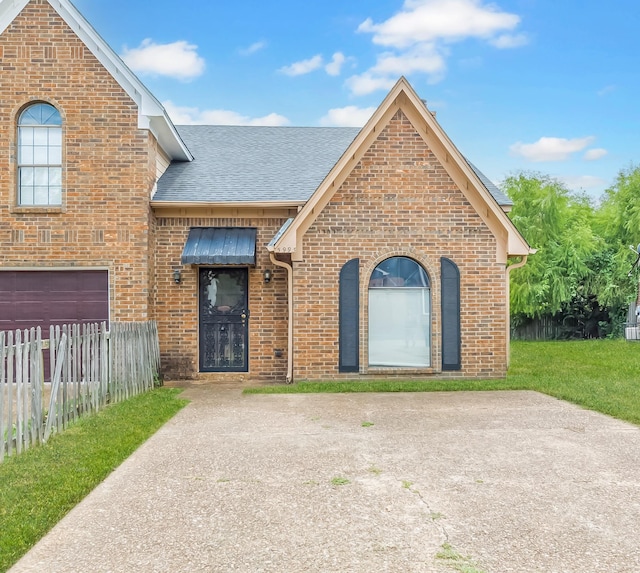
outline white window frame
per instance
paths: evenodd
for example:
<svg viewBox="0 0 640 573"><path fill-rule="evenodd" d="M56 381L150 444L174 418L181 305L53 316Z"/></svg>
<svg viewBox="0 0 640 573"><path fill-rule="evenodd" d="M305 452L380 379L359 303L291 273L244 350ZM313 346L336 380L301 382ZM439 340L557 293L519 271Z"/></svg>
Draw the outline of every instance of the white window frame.
<svg viewBox="0 0 640 573"><path fill-rule="evenodd" d="M35 102L26 107L20 114L18 119L17 201L18 206L33 207L62 206L62 121L59 111L53 106L45 102ZM38 114L40 119L35 118Z"/></svg>
<svg viewBox="0 0 640 573"><path fill-rule="evenodd" d="M368 368L411 368L422 369L431 367L432 338L431 327L431 292L428 274L422 265L413 259L400 256L387 259L379 264L373 272L389 259L402 258L410 260L424 272L422 284L407 285L394 283L393 277L382 279L378 278L370 280L368 292Z"/></svg>

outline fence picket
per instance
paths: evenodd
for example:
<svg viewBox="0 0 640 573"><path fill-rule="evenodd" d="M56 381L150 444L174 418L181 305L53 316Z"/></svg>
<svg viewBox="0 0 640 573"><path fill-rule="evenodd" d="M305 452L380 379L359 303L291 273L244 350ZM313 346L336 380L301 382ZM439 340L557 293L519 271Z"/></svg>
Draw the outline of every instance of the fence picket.
<svg viewBox="0 0 640 573"><path fill-rule="evenodd" d="M5 414L5 394L7 393L7 389L5 379L5 357L6 353L5 342L5 332L0 332L0 464L4 459L7 437L6 422L8 418Z"/></svg>
<svg viewBox="0 0 640 573"><path fill-rule="evenodd" d="M41 327L35 329L31 328L31 334L32 342L30 350L30 362L32 371L31 384L31 420L30 424L31 428L31 446L42 441L43 433L43 428L40 422L43 418L42 406L43 402L43 387L44 379L42 369L43 354L42 349Z"/></svg>
<svg viewBox="0 0 640 573"><path fill-rule="evenodd" d="M89 402L88 391L88 386L90 382L88 363L88 351L89 342L87 325L81 325L77 331L81 341L81 351L79 357L79 372L78 381L81 400L79 410L79 412L87 411Z"/></svg>
<svg viewBox="0 0 640 573"><path fill-rule="evenodd" d="M70 382L73 386L73 399L71 408L72 418L74 422L77 418L81 397L80 392L81 388L79 382L81 375L80 369L81 353L82 349L79 332L81 325L75 324L71 326L72 334L72 344L75 351L70 354L69 358L71 366L71 377Z"/></svg>
<svg viewBox="0 0 640 573"><path fill-rule="evenodd" d="M41 388L40 383L39 353L38 342L39 338L38 331L32 327L30 337L32 342L29 349L29 361L31 373L30 380L31 384L30 395L30 407L31 411L29 424L30 428L31 441L30 446L35 445L39 440L39 435L41 428L39 428L37 422L39 418L39 413L38 411L41 407L39 392Z"/></svg>
<svg viewBox="0 0 640 573"><path fill-rule="evenodd" d="M100 381L100 390L102 398L102 407L109 403L109 390L108 379L109 375L108 364L108 336L106 324L104 321L100 326L100 333L99 338L100 344L100 348L99 352L101 357L100 368L100 373L99 377Z"/></svg>
<svg viewBox="0 0 640 573"><path fill-rule="evenodd" d="M23 419L24 415L23 408L23 394L24 390L22 378L23 374L22 361L22 332L17 329L15 340L16 376L16 436L15 440L16 450L18 454L22 453L22 443Z"/></svg>
<svg viewBox="0 0 640 573"><path fill-rule="evenodd" d="M91 409L93 412L97 412L99 407L98 394L98 385L99 357L96 352L97 338L97 332L98 324L92 324L89 329L90 331L90 340L89 363L91 386L90 399L91 397Z"/></svg>
<svg viewBox="0 0 640 573"><path fill-rule="evenodd" d="M7 395L8 413L7 442L7 454L12 456L14 441L14 433L13 424L14 416L13 411L14 393L13 388L15 356L14 333L9 331L7 334L7 381L8 391Z"/></svg>
<svg viewBox="0 0 640 573"><path fill-rule="evenodd" d="M54 369L52 374L51 391L49 407L49 416L47 417L44 441L47 441L52 432L54 424L56 424L56 431L60 431L63 426L62 422L63 416L61 415L62 405L57 403L61 395L60 391L64 361L63 359L66 355L67 335L63 332L60 337L59 343L56 346L56 355L58 359L54 365ZM59 334L59 328L56 333Z"/></svg>
<svg viewBox="0 0 640 573"><path fill-rule="evenodd" d="M62 325L61 333L66 339L66 344L64 348L64 355L57 358L62 361L61 383L62 393L62 428L65 429L68 425L69 399L69 384L70 376L69 372L71 367L70 364L70 348L72 343L70 329L67 325Z"/></svg>
<svg viewBox="0 0 640 573"><path fill-rule="evenodd" d="M24 339L22 349L22 365L23 373L22 377L23 383L23 432L22 430L23 446L24 450L28 449L30 442L30 430L29 426L30 416L30 374L29 370L30 362L30 349L31 343L29 330L24 330Z"/></svg>

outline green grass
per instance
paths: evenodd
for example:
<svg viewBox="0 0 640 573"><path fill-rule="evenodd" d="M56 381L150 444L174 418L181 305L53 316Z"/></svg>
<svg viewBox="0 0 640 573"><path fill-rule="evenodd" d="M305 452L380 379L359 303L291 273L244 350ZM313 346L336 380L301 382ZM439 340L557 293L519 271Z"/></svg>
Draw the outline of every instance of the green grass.
<svg viewBox="0 0 640 573"><path fill-rule="evenodd" d="M20 455L7 458L0 466L0 571L5 571L25 553L72 508L90 492L140 445L188 402L178 397L179 389L161 388L107 408L95 415L82 419L63 432L52 437L47 444L36 447Z"/></svg>
<svg viewBox="0 0 640 573"><path fill-rule="evenodd" d="M508 390L534 390L640 425L640 342L629 342L622 340L588 340L560 342L531 342L513 341L511 347L511 364L506 380L363 380L332 382L302 382L290 385L265 386L244 389L244 393L310 393L363 392L398 392Z"/></svg>
<svg viewBox="0 0 640 573"><path fill-rule="evenodd" d="M483 573L473 562L470 557L463 556L452 547L449 543L442 544L442 549L437 553L436 558L445 564L450 568L461 573Z"/></svg>

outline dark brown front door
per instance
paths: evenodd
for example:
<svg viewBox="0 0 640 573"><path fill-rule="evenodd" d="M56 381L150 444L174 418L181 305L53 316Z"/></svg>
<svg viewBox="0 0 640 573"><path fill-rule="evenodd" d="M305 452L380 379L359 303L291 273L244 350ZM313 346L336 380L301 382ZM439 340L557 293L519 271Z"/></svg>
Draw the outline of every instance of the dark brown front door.
<svg viewBox="0 0 640 573"><path fill-rule="evenodd" d="M248 372L248 324L249 320L248 301L248 268L201 268L199 275L200 371L205 372Z"/></svg>

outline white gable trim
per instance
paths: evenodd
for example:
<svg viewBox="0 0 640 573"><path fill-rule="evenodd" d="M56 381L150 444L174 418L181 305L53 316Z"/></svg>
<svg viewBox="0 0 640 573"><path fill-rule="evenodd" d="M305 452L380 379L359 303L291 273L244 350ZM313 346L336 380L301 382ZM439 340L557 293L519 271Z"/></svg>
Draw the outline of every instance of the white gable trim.
<svg viewBox="0 0 640 573"><path fill-rule="evenodd" d="M61 17L138 106L138 128L151 130L162 148L172 160L191 161L193 157L181 138L163 106L143 84L73 5L69 0L46 0ZM30 0L0 0L0 33L1 35L26 6Z"/></svg>

